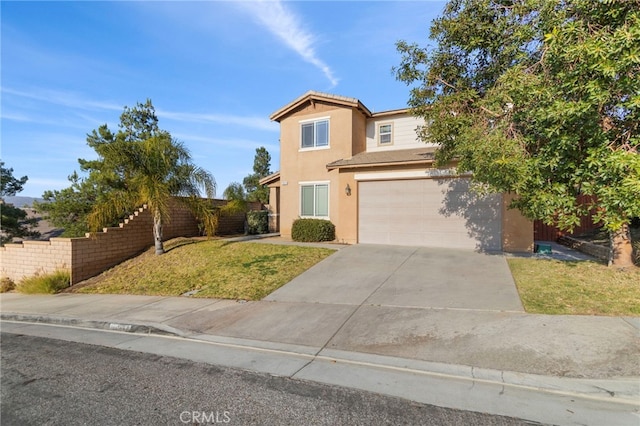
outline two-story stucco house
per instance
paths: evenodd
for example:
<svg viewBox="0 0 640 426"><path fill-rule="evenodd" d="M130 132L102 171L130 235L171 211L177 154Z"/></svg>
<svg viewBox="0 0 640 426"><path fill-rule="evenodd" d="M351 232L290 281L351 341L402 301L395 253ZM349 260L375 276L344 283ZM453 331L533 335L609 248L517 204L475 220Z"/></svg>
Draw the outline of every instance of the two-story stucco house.
<svg viewBox="0 0 640 426"><path fill-rule="evenodd" d="M310 91L273 113L270 118L280 123L280 171L260 181L270 187L271 228L278 228L282 236L290 237L293 221L299 218L320 218L329 220L336 226L336 238L338 242L463 248L479 250L531 251L533 247L533 224L514 210L507 210L509 196L501 194L479 197L469 190L469 177L456 175L453 168L438 168L434 166L433 155L437 147L418 140L415 130L423 122L404 109L373 113L358 99Z"/></svg>

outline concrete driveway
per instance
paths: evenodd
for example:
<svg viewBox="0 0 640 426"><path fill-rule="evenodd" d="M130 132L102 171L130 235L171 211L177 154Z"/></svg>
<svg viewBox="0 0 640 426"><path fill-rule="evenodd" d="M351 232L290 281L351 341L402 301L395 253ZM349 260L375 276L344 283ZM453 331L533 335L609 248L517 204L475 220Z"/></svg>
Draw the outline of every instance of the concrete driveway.
<svg viewBox="0 0 640 426"><path fill-rule="evenodd" d="M441 308L524 312L509 268L503 256L460 250L419 247L410 247L360 244L344 248L313 267L263 300L282 302L386 306L395 307Z"/></svg>

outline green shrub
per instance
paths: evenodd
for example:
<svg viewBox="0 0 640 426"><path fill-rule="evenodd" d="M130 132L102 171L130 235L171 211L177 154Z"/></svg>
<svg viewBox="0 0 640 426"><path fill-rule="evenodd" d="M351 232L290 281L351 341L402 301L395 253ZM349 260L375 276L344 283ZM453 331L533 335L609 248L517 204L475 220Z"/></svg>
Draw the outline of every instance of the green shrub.
<svg viewBox="0 0 640 426"><path fill-rule="evenodd" d="M251 211L247 212L248 234L264 234L269 232L269 227L268 210L260 210L258 211Z"/></svg>
<svg viewBox="0 0 640 426"><path fill-rule="evenodd" d="M15 285L14 281L7 277L3 277L0 281L0 293L3 293L8 292L15 289Z"/></svg>
<svg viewBox="0 0 640 426"><path fill-rule="evenodd" d="M293 223L292 230L292 238L294 241L305 242L310 242L333 241L335 238L335 226L330 221L321 219L298 219Z"/></svg>
<svg viewBox="0 0 640 426"><path fill-rule="evenodd" d="M18 292L28 294L54 294L70 286L70 272L66 270L58 270L48 274L39 274L29 277L23 278L16 287Z"/></svg>

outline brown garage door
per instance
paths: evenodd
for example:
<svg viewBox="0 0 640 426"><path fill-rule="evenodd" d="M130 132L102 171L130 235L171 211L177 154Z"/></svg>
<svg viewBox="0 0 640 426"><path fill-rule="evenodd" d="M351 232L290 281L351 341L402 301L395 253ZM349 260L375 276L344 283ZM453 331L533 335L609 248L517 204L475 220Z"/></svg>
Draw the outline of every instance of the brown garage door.
<svg viewBox="0 0 640 426"><path fill-rule="evenodd" d="M383 181L359 181L359 242L363 243L460 248L482 250L501 250L501 195L495 195L480 197L469 191L469 180L464 178L448 178L444 179L430 179Z"/></svg>

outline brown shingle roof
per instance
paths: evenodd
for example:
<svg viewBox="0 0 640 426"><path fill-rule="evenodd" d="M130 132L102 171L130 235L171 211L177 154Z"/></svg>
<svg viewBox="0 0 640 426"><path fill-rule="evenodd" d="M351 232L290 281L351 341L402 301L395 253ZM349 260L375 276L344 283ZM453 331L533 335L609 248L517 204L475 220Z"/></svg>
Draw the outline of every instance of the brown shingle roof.
<svg viewBox="0 0 640 426"><path fill-rule="evenodd" d="M364 152L356 155L348 159L341 159L327 164L328 170L339 168L354 168L367 166L422 163L430 163L434 161L434 154L438 147L421 148L402 150L397 150L370 152Z"/></svg>

